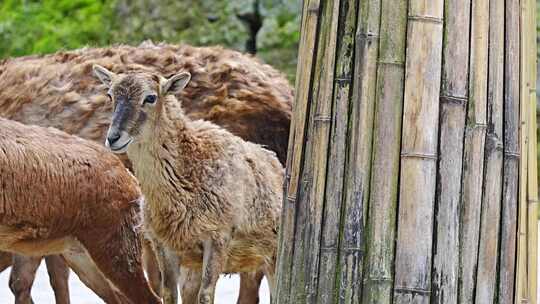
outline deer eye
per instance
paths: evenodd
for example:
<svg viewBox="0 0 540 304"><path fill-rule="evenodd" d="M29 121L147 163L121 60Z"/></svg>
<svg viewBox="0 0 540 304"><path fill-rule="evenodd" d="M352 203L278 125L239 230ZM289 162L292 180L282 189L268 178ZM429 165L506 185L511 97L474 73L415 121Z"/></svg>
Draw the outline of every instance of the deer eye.
<svg viewBox="0 0 540 304"><path fill-rule="evenodd" d="M156 99L157 99L156 95L147 95L145 98L143 103L146 104L151 104L155 103Z"/></svg>

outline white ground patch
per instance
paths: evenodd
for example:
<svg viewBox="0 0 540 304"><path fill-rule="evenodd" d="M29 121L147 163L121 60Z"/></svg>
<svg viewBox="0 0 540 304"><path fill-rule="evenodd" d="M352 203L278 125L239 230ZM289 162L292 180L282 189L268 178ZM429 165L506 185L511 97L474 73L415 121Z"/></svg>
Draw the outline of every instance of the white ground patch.
<svg viewBox="0 0 540 304"><path fill-rule="evenodd" d="M55 304L54 295L49 283L49 279L47 274L45 265L42 263L38 270L32 291L32 295L33 299L36 304ZM239 286L239 278L236 274L232 276L222 277L218 282L215 304L235 304L237 298ZM101 304L104 302L98 297L80 281L73 271L70 275L70 292L72 304ZM0 303L14 303L13 295L9 289L8 284L10 268L0 274ZM261 304L269 304L269 291L266 279L264 279L261 287L260 294Z"/></svg>

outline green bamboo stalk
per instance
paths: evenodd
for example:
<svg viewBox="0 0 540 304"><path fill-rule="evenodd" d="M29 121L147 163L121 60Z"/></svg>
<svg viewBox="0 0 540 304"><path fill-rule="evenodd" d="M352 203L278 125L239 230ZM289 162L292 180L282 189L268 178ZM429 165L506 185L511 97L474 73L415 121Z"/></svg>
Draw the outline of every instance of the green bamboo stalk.
<svg viewBox="0 0 540 304"><path fill-rule="evenodd" d="M470 74L470 86L467 123L465 138L462 193L462 204L461 221L460 266L459 273L461 280L459 287L459 303L473 303L475 298L476 273L478 258L478 249L483 182L484 156L484 151L486 128L488 53L489 21L489 0L472 1L472 16Z"/></svg>
<svg viewBox="0 0 540 304"><path fill-rule="evenodd" d="M289 141L284 202L280 227L280 241L278 251L278 260L276 280L276 294L273 298L274 303L290 304L291 284L291 279L295 241L296 215L297 210L302 210L302 208L296 208L301 165L304 148L304 139L307 120L310 90L312 77L314 70L313 66L317 29L319 0L305 0L303 4L300 47L299 45L299 57L297 69L294 111L294 118L291 122L291 129Z"/></svg>
<svg viewBox="0 0 540 304"><path fill-rule="evenodd" d="M367 220L366 237L366 257L364 263L365 272L362 295L362 303L375 303L380 304L391 303L393 293L392 288L394 273L393 266L395 246L396 223L399 165L399 159L401 144L401 133L404 79L405 44L407 20L407 1L383 0L381 4L381 22L379 46L379 56L377 76L377 90L374 120L373 150L372 169L369 203L369 215Z"/></svg>
<svg viewBox="0 0 540 304"><path fill-rule="evenodd" d="M520 79L520 46L519 1L505 1L505 30L504 95L504 171L502 192L503 198L501 213L501 232L499 270L498 303L512 303L514 299L516 252L516 243L517 223L519 168L520 143L519 127L520 123L519 114Z"/></svg>
<svg viewBox="0 0 540 304"><path fill-rule="evenodd" d="M353 89L351 102L349 124L347 132L349 139L347 151L347 163L345 171L345 189L342 208L339 258L336 287L338 291L338 303L359 303L361 299L362 266L364 246L363 239L363 230L369 195L369 182L371 163L371 149L373 126L373 116L375 100L379 29L380 23L380 0L372 0L370 1L360 1L356 30L355 61L354 66Z"/></svg>
<svg viewBox="0 0 540 304"><path fill-rule="evenodd" d="M463 139L465 131L465 122L468 97L469 52L470 42L469 36L470 28L470 0L447 0L445 4L445 23L443 47L443 58L440 106L440 130L437 186L436 213L434 253L432 287L432 303L458 304L459 234L460 225L459 221L463 150Z"/></svg>
<svg viewBox="0 0 540 304"><path fill-rule="evenodd" d="M443 0L426 1L420 0L410 0L409 7L404 104L403 125L402 129L400 187L398 226L395 266L394 303L429 303L431 290L431 277L433 226L435 195L436 166L438 139L438 125L442 51L443 13Z"/></svg>
<svg viewBox="0 0 540 304"><path fill-rule="evenodd" d="M484 191L482 199L481 220L476 289L476 303L494 303L496 298L498 249L499 237L499 228L502 197L503 157L503 127L504 95L504 0L491 0L489 8L489 34L488 103L487 122L488 122L485 146Z"/></svg>
<svg viewBox="0 0 540 304"><path fill-rule="evenodd" d="M334 83L334 92L332 109L332 122L330 142L324 212L323 216L318 288L317 303L335 303L337 294L335 287L336 270L338 266L338 256L340 220L343 191L345 162L346 162L347 127L349 116L348 115L354 58L355 35L357 14L357 0L348 0L340 2L340 13L338 33L336 68Z"/></svg>

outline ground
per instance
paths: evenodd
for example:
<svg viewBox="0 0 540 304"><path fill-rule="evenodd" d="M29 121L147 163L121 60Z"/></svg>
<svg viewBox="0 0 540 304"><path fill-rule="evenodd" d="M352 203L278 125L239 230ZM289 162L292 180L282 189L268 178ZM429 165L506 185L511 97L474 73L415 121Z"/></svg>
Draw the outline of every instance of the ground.
<svg viewBox="0 0 540 304"><path fill-rule="evenodd" d="M36 304L52 304L55 302L53 293L49 283L45 266L43 262L38 271L32 292L33 299ZM237 298L239 285L239 277L235 275L221 278L218 282L216 298L215 304L228 304L235 303ZM71 302L74 304L100 304L104 302L99 298L81 282L75 274L71 272L70 279L70 284ZM0 303L14 303L14 298L8 287L9 274L10 268L0 274ZM261 304L269 304L269 291L266 281L264 279L260 293Z"/></svg>

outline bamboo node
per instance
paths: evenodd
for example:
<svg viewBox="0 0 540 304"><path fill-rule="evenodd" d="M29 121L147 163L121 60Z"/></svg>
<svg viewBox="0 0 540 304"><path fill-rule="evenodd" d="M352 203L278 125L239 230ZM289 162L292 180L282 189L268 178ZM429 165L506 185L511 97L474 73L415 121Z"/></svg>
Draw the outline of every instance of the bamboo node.
<svg viewBox="0 0 540 304"><path fill-rule="evenodd" d="M364 249L360 247L343 247L342 250L349 253L354 252L352 253L357 252L362 254L364 253Z"/></svg>
<svg viewBox="0 0 540 304"><path fill-rule="evenodd" d="M368 276L364 281L365 282L380 282L382 283L387 282L391 282L393 281L391 277L386 277L382 276L378 277L372 277Z"/></svg>
<svg viewBox="0 0 540 304"><path fill-rule="evenodd" d="M352 78L350 77L336 77L335 80L336 83L340 84L347 83L345 84L351 83Z"/></svg>
<svg viewBox="0 0 540 304"><path fill-rule="evenodd" d="M402 152L401 155L402 158L418 158L425 159L436 160L438 159L438 155L436 154L427 153L411 152Z"/></svg>
<svg viewBox="0 0 540 304"><path fill-rule="evenodd" d="M337 246L323 246L320 248L321 252L328 251L333 252L337 252L338 249Z"/></svg>
<svg viewBox="0 0 540 304"><path fill-rule="evenodd" d="M441 95L440 98L441 103L452 104L459 105L463 105L467 103L468 102L468 98L464 96L457 96L445 95Z"/></svg>
<svg viewBox="0 0 540 304"><path fill-rule="evenodd" d="M505 150L504 152L504 156L510 158L512 158L519 159L520 155L520 153L518 150L517 152L515 151Z"/></svg>
<svg viewBox="0 0 540 304"><path fill-rule="evenodd" d="M487 123L483 122L476 122L474 123L470 126L469 127L474 130L477 129L483 130L487 129Z"/></svg>
<svg viewBox="0 0 540 304"><path fill-rule="evenodd" d="M361 40L372 41L376 40L380 37L379 36L377 33L371 32L364 32L366 33L361 32L359 33L357 33L356 38L357 40Z"/></svg>
<svg viewBox="0 0 540 304"><path fill-rule="evenodd" d="M332 119L330 115L315 115L314 120L314 121L319 122L330 122Z"/></svg>
<svg viewBox="0 0 540 304"><path fill-rule="evenodd" d="M286 199L286 201L292 204L294 204L296 201L296 196L287 196Z"/></svg>
<svg viewBox="0 0 540 304"><path fill-rule="evenodd" d="M529 204L532 204L540 202L538 200L538 199L531 198L527 200Z"/></svg>
<svg viewBox="0 0 540 304"><path fill-rule="evenodd" d="M388 61L380 60L376 62L380 65L391 65L400 67L404 67L405 65L406 64L402 61Z"/></svg>
<svg viewBox="0 0 540 304"><path fill-rule="evenodd" d="M400 286L396 286L394 289L395 292L402 293L420 294L423 295L429 295L431 294L431 290L427 289L412 287Z"/></svg>
<svg viewBox="0 0 540 304"><path fill-rule="evenodd" d="M438 17L426 15L409 15L408 18L409 21L415 21L423 23L428 23L441 24L442 26L443 20L443 19Z"/></svg>
<svg viewBox="0 0 540 304"><path fill-rule="evenodd" d="M312 5L307 8L307 12L313 14L318 14L320 9L320 6L318 5Z"/></svg>

